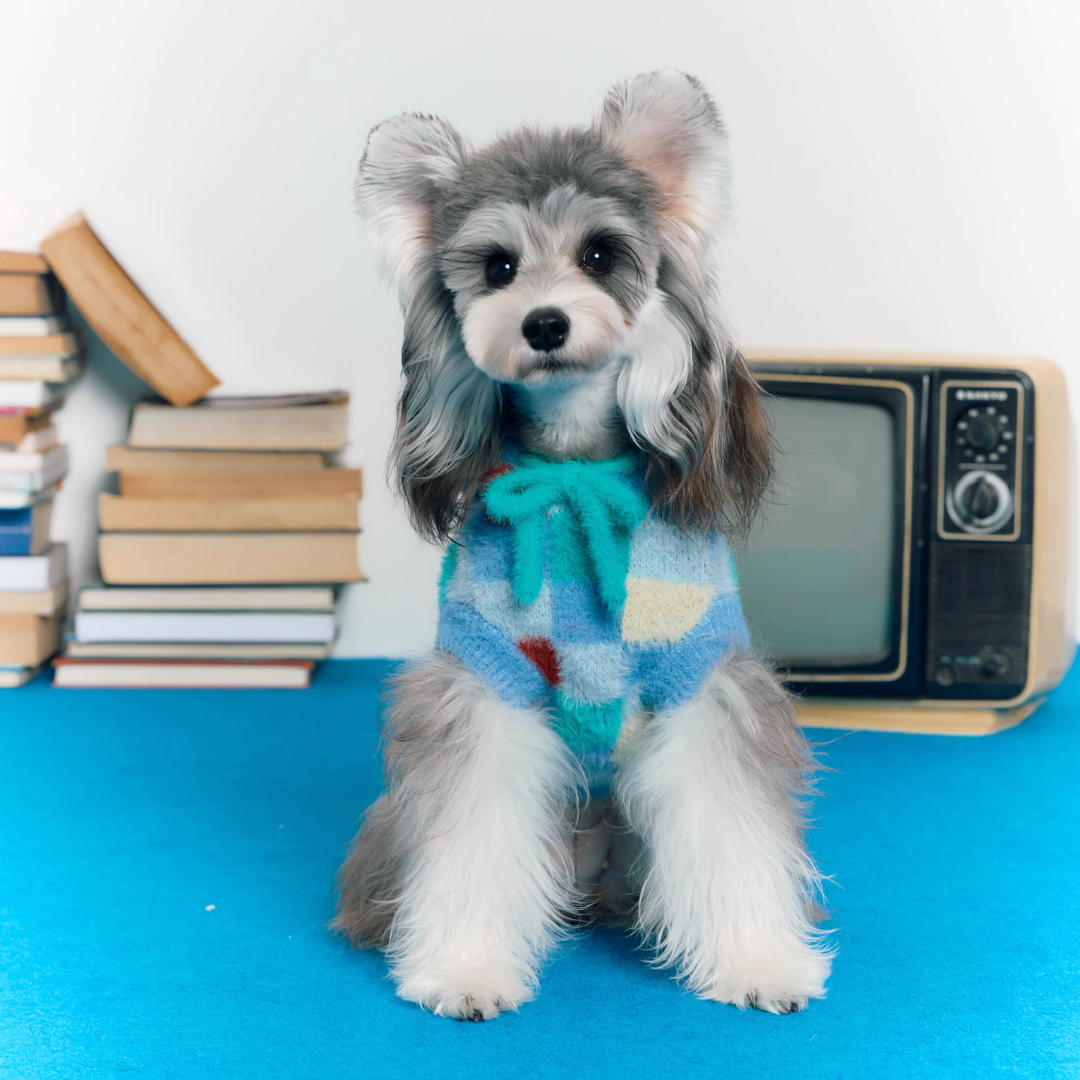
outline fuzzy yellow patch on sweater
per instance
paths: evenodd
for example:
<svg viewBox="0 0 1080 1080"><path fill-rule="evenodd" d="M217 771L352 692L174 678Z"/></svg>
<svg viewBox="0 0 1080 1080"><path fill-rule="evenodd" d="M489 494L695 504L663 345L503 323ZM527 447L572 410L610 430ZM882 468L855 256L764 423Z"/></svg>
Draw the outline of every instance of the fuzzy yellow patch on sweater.
<svg viewBox="0 0 1080 1080"><path fill-rule="evenodd" d="M715 595L715 589L707 586L647 578L627 578L627 596L622 616L622 640L627 643L670 642L679 641L699 623L706 613Z"/></svg>

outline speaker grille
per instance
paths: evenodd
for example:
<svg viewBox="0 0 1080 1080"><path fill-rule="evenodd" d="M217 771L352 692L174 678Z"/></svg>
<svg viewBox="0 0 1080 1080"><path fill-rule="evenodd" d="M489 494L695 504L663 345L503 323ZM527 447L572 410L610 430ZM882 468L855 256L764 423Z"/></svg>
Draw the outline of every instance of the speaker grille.
<svg viewBox="0 0 1080 1080"><path fill-rule="evenodd" d="M927 683L941 696L961 696L967 687L1000 688L1022 686L1027 676L1032 549L1030 544L992 544L984 542L940 542L931 544L928 607Z"/></svg>

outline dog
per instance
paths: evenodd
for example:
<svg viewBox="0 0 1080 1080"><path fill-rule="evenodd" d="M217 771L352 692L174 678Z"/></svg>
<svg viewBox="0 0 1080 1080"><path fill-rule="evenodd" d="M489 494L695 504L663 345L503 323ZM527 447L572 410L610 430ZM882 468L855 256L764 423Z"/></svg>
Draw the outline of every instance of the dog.
<svg viewBox="0 0 1080 1080"><path fill-rule="evenodd" d="M786 1014L823 995L832 960L814 905L822 882L802 838L813 760L783 688L750 647L726 540L746 536L772 480L772 441L756 384L720 316L713 257L714 235L726 212L729 171L725 125L697 79L660 70L612 88L592 126L561 131L524 127L475 150L441 118L404 113L373 128L359 170L356 202L404 310L403 383L389 471L420 534L446 546L437 648L395 677L385 720L385 794L370 807L339 876L336 927L358 945L383 948L400 996L442 1016L485 1021L532 998L544 954L572 927L596 921L629 922L692 993L720 1002Z"/></svg>

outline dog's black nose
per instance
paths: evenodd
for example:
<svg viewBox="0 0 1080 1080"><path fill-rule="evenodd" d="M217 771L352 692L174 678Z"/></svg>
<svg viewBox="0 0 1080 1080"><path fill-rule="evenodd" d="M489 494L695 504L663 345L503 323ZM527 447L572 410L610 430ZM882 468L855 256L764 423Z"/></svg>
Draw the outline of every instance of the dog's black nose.
<svg viewBox="0 0 1080 1080"><path fill-rule="evenodd" d="M569 332L569 320L562 312L554 308L540 308L528 313L522 325L522 333L532 349L542 352L552 351L563 345Z"/></svg>

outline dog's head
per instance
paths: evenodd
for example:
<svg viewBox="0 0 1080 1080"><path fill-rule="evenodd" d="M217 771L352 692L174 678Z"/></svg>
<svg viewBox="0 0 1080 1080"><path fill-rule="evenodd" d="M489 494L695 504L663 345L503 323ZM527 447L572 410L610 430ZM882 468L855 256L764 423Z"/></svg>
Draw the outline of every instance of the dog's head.
<svg viewBox="0 0 1080 1080"><path fill-rule="evenodd" d="M420 531L441 540L451 535L482 477L499 459L503 422L503 387L579 378L609 364L619 364L618 401L628 432L649 459L649 489L656 506L681 524L744 530L769 480L769 438L753 381L720 321L711 258L712 236L727 202L726 134L714 104L697 80L674 72L655 72L613 88L591 128L548 131L524 128L474 152L446 121L409 113L374 128L360 167L356 198L389 275L400 289L406 320L395 473Z"/></svg>

